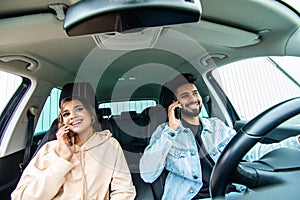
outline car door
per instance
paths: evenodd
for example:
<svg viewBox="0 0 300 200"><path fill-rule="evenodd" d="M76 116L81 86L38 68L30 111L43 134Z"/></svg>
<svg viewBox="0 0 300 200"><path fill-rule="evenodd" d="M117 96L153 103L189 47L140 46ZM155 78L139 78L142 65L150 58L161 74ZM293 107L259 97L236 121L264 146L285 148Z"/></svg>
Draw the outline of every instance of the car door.
<svg viewBox="0 0 300 200"><path fill-rule="evenodd" d="M10 194L14 188L15 188L21 174L21 171L19 167L23 160L24 150L20 150L14 151L14 144L10 143L12 135L9 135L14 127L10 126L13 124L13 119L16 114L17 107L19 106L24 95L28 89L30 85L30 81L28 79L5 72L0 71L0 76L0 113L1 111L0 119L0 195L1 199L10 199Z"/></svg>

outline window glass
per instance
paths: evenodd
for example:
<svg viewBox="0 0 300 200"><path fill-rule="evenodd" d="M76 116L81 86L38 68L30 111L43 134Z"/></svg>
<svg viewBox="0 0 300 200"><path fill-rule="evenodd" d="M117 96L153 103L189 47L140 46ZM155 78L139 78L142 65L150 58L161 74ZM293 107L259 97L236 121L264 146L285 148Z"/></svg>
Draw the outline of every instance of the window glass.
<svg viewBox="0 0 300 200"><path fill-rule="evenodd" d="M61 91L60 89L55 88L53 89L52 90L50 95L47 99L40 116L38 120L37 125L35 131L35 135L36 135L42 132L47 131L50 127L53 121L58 117L59 112L59 108L58 101L59 103L59 98Z"/></svg>
<svg viewBox="0 0 300 200"><path fill-rule="evenodd" d="M11 98L19 87L22 82L22 78L18 76L8 73L4 72L0 72L0 83L1 81L0 88L0 113L1 115L5 107Z"/></svg>
<svg viewBox="0 0 300 200"><path fill-rule="evenodd" d="M111 108L112 115L121 115L121 112L134 111L138 112L136 113L141 113L145 108L156 105L156 101L154 100L138 100L134 101L127 101L117 102L101 103L99 106L99 108Z"/></svg>
<svg viewBox="0 0 300 200"><path fill-rule="evenodd" d="M300 83L300 67L299 65L300 59L299 57L295 57L288 56L284 57L271 57L270 59L277 65L280 70L281 68L283 72L287 74L286 75L291 77L291 81L292 80L297 84L299 85Z"/></svg>
<svg viewBox="0 0 300 200"><path fill-rule="evenodd" d="M241 120L250 120L260 113L276 104L289 99L300 96L299 78L300 68L296 63L300 64L300 59L291 57L271 58L263 57L265 58L257 58L241 61L221 67L213 71L213 75L216 80L223 90L232 104L239 116ZM280 59L282 62L275 62Z"/></svg>
<svg viewBox="0 0 300 200"><path fill-rule="evenodd" d="M137 101L129 101L117 102L101 103L99 106L99 108L111 108L112 115L121 115L121 112L136 111L136 113L140 113L146 108L151 106L155 106L157 105L156 101L152 100L139 100ZM200 115L205 118L208 118L208 114L204 106L202 106Z"/></svg>

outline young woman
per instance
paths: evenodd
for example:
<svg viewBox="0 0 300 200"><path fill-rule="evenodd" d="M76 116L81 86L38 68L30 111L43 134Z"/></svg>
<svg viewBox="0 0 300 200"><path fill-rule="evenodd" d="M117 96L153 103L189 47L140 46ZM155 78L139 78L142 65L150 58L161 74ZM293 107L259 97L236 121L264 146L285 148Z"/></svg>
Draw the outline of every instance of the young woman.
<svg viewBox="0 0 300 200"><path fill-rule="evenodd" d="M45 144L31 161L24 171L15 191L11 195L12 199L70 199L74 200L78 199L82 200L103 199L133 200L136 194L128 167L120 145L115 139L111 137L111 133L107 130L99 132L99 125L97 121L94 107L84 99L76 98L64 98L61 103L61 109L59 117L59 121L60 127L56 134L57 140L51 141Z"/></svg>

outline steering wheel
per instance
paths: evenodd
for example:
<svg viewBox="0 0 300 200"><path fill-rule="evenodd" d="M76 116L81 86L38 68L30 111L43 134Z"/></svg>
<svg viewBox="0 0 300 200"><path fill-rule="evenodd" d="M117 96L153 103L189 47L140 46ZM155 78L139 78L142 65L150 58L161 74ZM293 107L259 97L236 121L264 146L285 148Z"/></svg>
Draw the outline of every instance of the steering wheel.
<svg viewBox="0 0 300 200"><path fill-rule="evenodd" d="M213 169L210 182L210 189L211 197L213 198L221 196L225 197L225 191L228 184L232 175L236 173L236 170L240 162L247 152L258 142L263 138L272 130L283 122L296 115L300 113L300 98L297 97L278 104L272 107L259 115L250 121L240 129L225 148L216 163ZM251 171L243 173L250 175L248 182L252 182L253 175ZM268 178L270 179L270 175Z"/></svg>

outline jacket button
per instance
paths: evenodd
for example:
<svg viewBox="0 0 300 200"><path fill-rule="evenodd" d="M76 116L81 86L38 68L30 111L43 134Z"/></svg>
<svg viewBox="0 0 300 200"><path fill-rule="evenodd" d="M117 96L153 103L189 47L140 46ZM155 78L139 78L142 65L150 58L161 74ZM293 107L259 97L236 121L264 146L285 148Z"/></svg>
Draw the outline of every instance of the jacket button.
<svg viewBox="0 0 300 200"><path fill-rule="evenodd" d="M194 156L196 154L193 150L193 152L191 152L191 155Z"/></svg>
<svg viewBox="0 0 300 200"><path fill-rule="evenodd" d="M194 175L193 177L194 179L198 179L198 176Z"/></svg>
<svg viewBox="0 0 300 200"><path fill-rule="evenodd" d="M195 191L192 189L190 189L189 192L192 193Z"/></svg>
<svg viewBox="0 0 300 200"><path fill-rule="evenodd" d="M171 137L174 137L176 135L172 132L170 133L169 133Z"/></svg>

